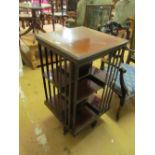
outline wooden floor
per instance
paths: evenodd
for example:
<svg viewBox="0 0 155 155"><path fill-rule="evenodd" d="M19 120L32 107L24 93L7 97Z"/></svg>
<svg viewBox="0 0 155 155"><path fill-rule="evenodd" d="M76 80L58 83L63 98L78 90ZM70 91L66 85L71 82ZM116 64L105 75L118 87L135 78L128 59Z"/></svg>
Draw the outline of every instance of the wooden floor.
<svg viewBox="0 0 155 155"><path fill-rule="evenodd" d="M112 100L111 109L99 119L97 126L93 130L90 126L84 130L78 135L74 137L69 133L64 136L62 130L63 129L62 125L55 117L47 108L44 104L44 96L43 85L41 77L41 72L40 68L33 70L27 67L24 67L23 75L20 78L20 101L19 105L20 115L20 155L134 155L135 147L134 149L135 125L134 103L133 100L129 100L124 107L123 111L121 114L120 120L117 123L114 118L119 101L117 96L115 94ZM99 66L100 61L98 60L94 62L94 65Z"/></svg>

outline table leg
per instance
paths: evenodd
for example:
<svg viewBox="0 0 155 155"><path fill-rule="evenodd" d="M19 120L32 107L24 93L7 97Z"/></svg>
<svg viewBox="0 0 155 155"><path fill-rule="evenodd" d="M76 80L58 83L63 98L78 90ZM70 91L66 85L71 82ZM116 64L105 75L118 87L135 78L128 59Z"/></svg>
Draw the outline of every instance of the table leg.
<svg viewBox="0 0 155 155"><path fill-rule="evenodd" d="M35 29L37 29L45 33L46 32L40 25L37 21L37 16L36 18L35 10L32 10L32 21L28 29L24 32L19 35L22 36L28 33L29 33L32 29L34 34L35 33Z"/></svg>
<svg viewBox="0 0 155 155"><path fill-rule="evenodd" d="M21 20L23 30L24 28L25 30L25 25L24 20Z"/></svg>
<svg viewBox="0 0 155 155"><path fill-rule="evenodd" d="M46 32L38 23L34 23L36 24L35 27L37 29L45 33Z"/></svg>
<svg viewBox="0 0 155 155"><path fill-rule="evenodd" d="M20 34L20 37L26 34L32 30L33 28L34 27L29 27L26 31Z"/></svg>

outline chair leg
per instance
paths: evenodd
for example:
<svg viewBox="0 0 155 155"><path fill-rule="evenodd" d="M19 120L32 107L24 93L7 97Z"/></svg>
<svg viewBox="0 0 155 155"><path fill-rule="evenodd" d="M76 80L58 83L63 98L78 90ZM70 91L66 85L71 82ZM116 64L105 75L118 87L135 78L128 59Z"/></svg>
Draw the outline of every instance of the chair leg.
<svg viewBox="0 0 155 155"><path fill-rule="evenodd" d="M22 28L25 29L25 24L24 20L21 20L22 24Z"/></svg>
<svg viewBox="0 0 155 155"><path fill-rule="evenodd" d="M116 116L116 120L118 121L120 117L120 114L125 102L125 98L123 97L124 98L120 98L120 105L117 111Z"/></svg>

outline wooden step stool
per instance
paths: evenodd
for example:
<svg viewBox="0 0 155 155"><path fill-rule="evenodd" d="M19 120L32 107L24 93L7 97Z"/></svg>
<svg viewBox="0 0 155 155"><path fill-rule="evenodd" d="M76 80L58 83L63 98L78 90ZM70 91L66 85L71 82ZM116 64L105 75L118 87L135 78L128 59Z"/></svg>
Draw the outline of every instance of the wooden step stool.
<svg viewBox="0 0 155 155"><path fill-rule="evenodd" d="M38 51L38 44L36 40L35 41L35 36L32 34L28 35L26 35L21 37L20 40L20 50L22 58L25 64L31 67L33 68L31 69L35 69L40 63L39 64Z"/></svg>

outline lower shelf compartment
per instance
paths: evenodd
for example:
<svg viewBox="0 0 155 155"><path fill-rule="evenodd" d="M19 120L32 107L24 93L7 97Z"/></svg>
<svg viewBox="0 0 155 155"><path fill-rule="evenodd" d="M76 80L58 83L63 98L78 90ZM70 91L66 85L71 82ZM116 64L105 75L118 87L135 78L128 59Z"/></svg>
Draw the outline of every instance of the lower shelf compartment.
<svg viewBox="0 0 155 155"><path fill-rule="evenodd" d="M59 94L58 96L55 96L55 99L53 96L51 100L47 100L44 102L45 104L49 109L60 121L64 122L65 120L65 108L66 110L68 109L64 106L66 105L65 100L64 101L61 95L61 98Z"/></svg>
<svg viewBox="0 0 155 155"><path fill-rule="evenodd" d="M73 131L75 135L83 129L92 123L96 120L96 116L97 116L95 112L86 105L84 105L80 107L77 109L76 115L76 119L75 130Z"/></svg>
<svg viewBox="0 0 155 155"><path fill-rule="evenodd" d="M101 98L100 98L94 94L90 96L89 97L87 101L87 105L94 111L98 114L102 114L109 110L109 107L106 106L106 104L102 105L104 103L101 103ZM102 107L102 111L101 109Z"/></svg>
<svg viewBox="0 0 155 155"><path fill-rule="evenodd" d="M98 90L102 88L102 87L97 84L88 78L84 79L80 81L79 80L78 89L77 95L78 101L78 103L82 101L83 100L84 100L93 93L98 91Z"/></svg>
<svg viewBox="0 0 155 155"><path fill-rule="evenodd" d="M71 124L72 127L70 129L73 133L75 135L79 133L79 132L93 123L94 123L101 114L100 109L101 102L100 98L99 98L94 94L90 96L86 100L77 105L76 112L76 116L75 125L73 129ZM68 124L68 121L72 124L71 122L73 122L73 115L71 111L69 119L68 114L69 111L67 107L66 108L67 102L68 101L64 100L63 96L58 95L58 96L53 97L51 100L47 100L46 99L45 104L49 109L57 118L61 122L62 122L65 127L66 123ZM106 112L108 109L107 110L103 110L102 114Z"/></svg>
<svg viewBox="0 0 155 155"><path fill-rule="evenodd" d="M73 132L75 135L90 124L94 122L96 119L97 114L86 104L82 105L79 105L76 112L76 117L75 130ZM59 103L58 99L58 95L55 99L55 101L53 97L51 100L49 100L45 101L45 104L49 109L57 118L58 119L65 125L64 123L65 121L65 106L64 108L65 103L63 99L59 100L62 102ZM67 113L67 108L66 111Z"/></svg>
<svg viewBox="0 0 155 155"><path fill-rule="evenodd" d="M89 97L87 101L87 105L98 114L99 114L100 111L101 99L94 94L90 96Z"/></svg>

